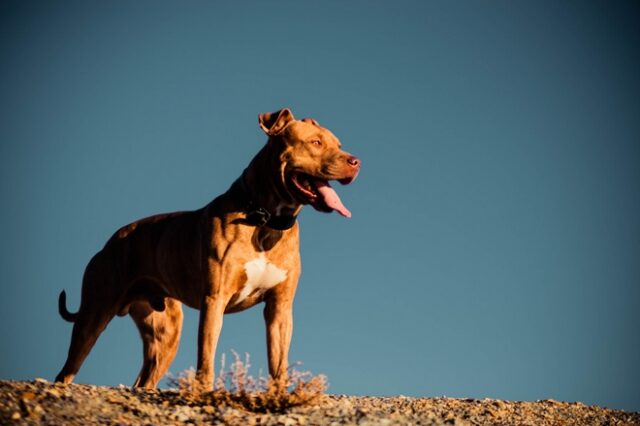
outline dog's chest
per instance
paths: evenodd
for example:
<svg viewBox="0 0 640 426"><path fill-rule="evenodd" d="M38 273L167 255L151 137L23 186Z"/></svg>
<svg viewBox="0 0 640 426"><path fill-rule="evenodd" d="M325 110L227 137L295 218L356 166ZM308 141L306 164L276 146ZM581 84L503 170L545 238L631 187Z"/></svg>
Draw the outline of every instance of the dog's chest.
<svg viewBox="0 0 640 426"><path fill-rule="evenodd" d="M237 305L251 295L260 295L282 282L287 278L287 271L270 262L263 254L253 260L247 261L244 265L246 280L242 286L235 301Z"/></svg>

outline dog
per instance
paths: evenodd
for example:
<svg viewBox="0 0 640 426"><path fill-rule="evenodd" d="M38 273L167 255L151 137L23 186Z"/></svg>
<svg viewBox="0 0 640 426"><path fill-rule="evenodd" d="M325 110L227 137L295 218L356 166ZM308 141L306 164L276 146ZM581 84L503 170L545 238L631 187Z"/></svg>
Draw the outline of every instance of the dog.
<svg viewBox="0 0 640 426"><path fill-rule="evenodd" d="M131 315L138 328L143 342L143 365L133 386L155 388L168 369L177 351L182 325L182 304L200 310L196 380L203 389L212 389L214 381L214 356L225 313L239 312L264 301L269 374L278 383L286 382L289 350L292 333L292 307L301 268L297 217L304 205L310 205L320 212L336 212L346 217L352 216L329 182L335 180L342 184L349 184L357 177L362 163L358 158L342 150L338 138L312 118L297 120L288 108L276 112L259 114L259 125L268 137L267 142L227 191L199 210L156 215L134 222L119 229L88 263L83 278L81 302L77 313L67 311L65 290L59 295L59 312L63 319L74 323L67 360L56 378L56 382L71 383L101 333L115 316Z"/></svg>

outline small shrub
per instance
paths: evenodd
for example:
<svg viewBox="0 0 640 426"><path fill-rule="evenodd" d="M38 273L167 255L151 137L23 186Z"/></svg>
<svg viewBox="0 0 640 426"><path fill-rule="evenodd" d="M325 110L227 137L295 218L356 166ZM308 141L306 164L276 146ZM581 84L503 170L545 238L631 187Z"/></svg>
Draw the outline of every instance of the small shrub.
<svg viewBox="0 0 640 426"><path fill-rule="evenodd" d="M291 407L316 404L322 400L327 387L327 381L324 375L313 376L311 372L296 370L300 363L295 364L289 368L286 382L277 382L269 376L264 376L260 370L256 379L249 373L250 365L250 355L246 352L244 362L236 351L232 351L234 360L227 370L225 353L221 355L220 369L216 377L213 391L202 391L199 387L193 367L180 373L176 376L169 376L168 381L170 386L178 388L184 398L194 403L205 405L217 405L224 404L254 412L281 412Z"/></svg>
<svg viewBox="0 0 640 426"><path fill-rule="evenodd" d="M172 373L168 373L167 382L171 388L176 388L182 393L189 393L194 394L196 391L196 372L194 368L190 366L190 368L179 373L176 377Z"/></svg>

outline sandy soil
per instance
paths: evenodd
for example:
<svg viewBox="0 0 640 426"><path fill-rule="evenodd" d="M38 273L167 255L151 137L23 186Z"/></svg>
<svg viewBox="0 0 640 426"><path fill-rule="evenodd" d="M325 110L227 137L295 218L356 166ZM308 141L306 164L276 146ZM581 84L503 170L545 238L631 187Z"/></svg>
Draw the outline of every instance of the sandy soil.
<svg viewBox="0 0 640 426"><path fill-rule="evenodd" d="M53 425L161 425L188 424L273 425L293 426L298 425L520 425L640 425L640 413L619 411L581 404L546 400L534 402L515 402L487 399L422 398L394 397L388 398L327 395L319 405L293 408L283 413L251 413L234 407L193 404L175 390L139 390L126 387L102 387L86 385L61 385L38 379L30 382L0 381L0 424Z"/></svg>

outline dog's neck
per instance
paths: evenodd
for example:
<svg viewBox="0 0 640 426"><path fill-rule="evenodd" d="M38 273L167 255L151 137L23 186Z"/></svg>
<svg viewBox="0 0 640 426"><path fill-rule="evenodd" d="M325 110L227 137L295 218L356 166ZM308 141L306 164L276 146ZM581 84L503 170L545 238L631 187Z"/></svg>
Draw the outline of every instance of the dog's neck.
<svg viewBox="0 0 640 426"><path fill-rule="evenodd" d="M278 156L265 146L255 157L236 182L237 187L242 191L245 205L243 207L247 214L247 221L259 226L266 226L279 230L285 230L294 227L298 213L301 209L302 205L291 198L283 183L280 167L281 162ZM271 172L262 175L256 174L255 170L267 170Z"/></svg>

